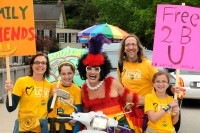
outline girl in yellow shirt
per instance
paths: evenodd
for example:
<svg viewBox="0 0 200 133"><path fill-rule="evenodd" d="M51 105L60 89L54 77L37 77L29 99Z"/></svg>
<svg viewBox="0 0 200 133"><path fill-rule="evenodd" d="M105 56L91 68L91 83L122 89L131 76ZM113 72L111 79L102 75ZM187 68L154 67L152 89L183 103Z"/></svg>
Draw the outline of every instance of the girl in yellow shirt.
<svg viewBox="0 0 200 133"><path fill-rule="evenodd" d="M171 89L169 87L169 75L165 72L160 71L155 74L154 75L152 81L153 81L153 85L155 92L151 93L153 94L148 94L145 98L145 112L148 116L149 121L148 121L146 133L175 133L175 129L173 125L174 125L178 122L179 116L179 111L178 100L175 100L166 93L167 89ZM175 114L174 116L172 112L176 113Z"/></svg>

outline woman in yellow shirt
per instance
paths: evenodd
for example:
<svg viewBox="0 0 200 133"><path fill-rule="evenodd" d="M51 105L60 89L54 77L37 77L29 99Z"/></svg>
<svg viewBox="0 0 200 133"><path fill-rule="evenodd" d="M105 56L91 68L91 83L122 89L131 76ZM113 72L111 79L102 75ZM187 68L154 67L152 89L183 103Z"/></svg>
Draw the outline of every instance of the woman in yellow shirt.
<svg viewBox="0 0 200 133"><path fill-rule="evenodd" d="M48 128L47 113L48 115L47 104L49 99L49 95L51 92L51 86L50 84L45 78L49 76L50 72L50 67L48 58L45 54L39 53L39 54L32 56L31 60L30 61L30 72L29 76L25 76L18 79L17 80L13 88L12 81L6 81L5 87L5 91L12 91L12 106L8 106L8 99L7 97L6 106L8 111L11 112L15 110L19 103L19 109L18 118L15 123L14 132L15 133L23 132L24 133L30 132L37 133L48 133ZM33 122L35 121L36 123Z"/></svg>

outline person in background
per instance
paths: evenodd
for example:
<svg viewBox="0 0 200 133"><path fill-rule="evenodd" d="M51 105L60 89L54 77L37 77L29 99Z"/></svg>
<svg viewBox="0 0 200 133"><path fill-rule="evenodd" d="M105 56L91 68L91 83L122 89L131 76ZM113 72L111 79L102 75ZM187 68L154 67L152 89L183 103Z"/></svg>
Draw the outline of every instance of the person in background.
<svg viewBox="0 0 200 133"><path fill-rule="evenodd" d="M60 98L62 97L57 97L54 107L49 114L50 129L50 133L73 133L71 132L76 133L79 131L80 125L78 122L73 128L73 132L72 130L72 126L66 121L62 119L57 119L58 115L63 113L66 114L70 114L73 112L75 112L74 108L65 102L65 100L69 103L77 107L78 112L80 112L82 111L81 100L81 91L79 87L73 83L73 79L75 72L75 67L72 62L66 61L68 62L61 62L58 67L58 71L60 76L61 76L61 82L59 86L59 89L65 90L65 91L69 92L70 96L68 99ZM53 88L55 93L58 88L57 87L56 89L57 83L58 82L54 82L52 85L52 90Z"/></svg>
<svg viewBox="0 0 200 133"><path fill-rule="evenodd" d="M82 92L83 110L84 112L95 111L102 111L102 112L110 117L114 117L117 114L123 113L123 107L121 106L123 102L127 102L140 103L140 97L138 101L138 99L137 94L133 92L129 94L129 89L123 87L120 82L119 82L112 77L111 76L107 76L110 72L111 68L111 64L106 54L101 52L103 44L105 43L109 43L109 42L106 37L102 34L97 34L96 36L91 38L89 42L89 53L85 54L79 59L77 68L79 72L81 78L86 81L83 85L81 90ZM125 116L120 116L119 118L118 116L119 123L123 123L125 127L129 125L128 124ZM123 129L121 129L121 133L124 133Z"/></svg>
<svg viewBox="0 0 200 133"><path fill-rule="evenodd" d="M153 89L152 82L153 75L159 70L157 68L152 66L151 61L146 58L143 52L143 47L139 39L136 35L132 34L133 35L129 35L122 40L119 58L119 65L117 69L118 77L123 86L128 88L131 92L136 92L141 98L142 103L135 108L132 108L132 112L131 114L127 114L128 121L132 121L129 123L133 123L129 126L136 131L134 132L136 133L142 133L143 127L143 121L145 117L144 110L144 97L148 94L152 93ZM175 91L174 88L170 91ZM180 88L175 88L178 89Z"/></svg>
<svg viewBox="0 0 200 133"><path fill-rule="evenodd" d="M20 133L18 132L29 133L40 133L48 133L48 126L47 113L48 115L47 104L49 99L49 95L51 92L51 84L44 78L49 77L50 71L50 67L48 58L46 54L40 53L39 54L32 56L31 60L30 61L30 73L28 76L22 77L18 79L17 80L13 88L12 81L6 81L5 84L5 92L12 91L12 106L9 106L8 100L8 96L6 102L6 107L9 112L11 112L15 110L19 103L19 107L18 118L15 122L14 133Z"/></svg>
<svg viewBox="0 0 200 133"><path fill-rule="evenodd" d="M170 89L169 85L170 81L169 74L165 72L160 71L155 74L154 75L152 80L154 89L155 92L146 95L145 100L145 112L148 116L149 121L148 122L148 126L146 130L146 133L164 132L167 133L175 133L175 129L173 125L174 125L178 122L179 116L179 109L178 100L174 100L173 97L169 96L167 93L167 89Z"/></svg>

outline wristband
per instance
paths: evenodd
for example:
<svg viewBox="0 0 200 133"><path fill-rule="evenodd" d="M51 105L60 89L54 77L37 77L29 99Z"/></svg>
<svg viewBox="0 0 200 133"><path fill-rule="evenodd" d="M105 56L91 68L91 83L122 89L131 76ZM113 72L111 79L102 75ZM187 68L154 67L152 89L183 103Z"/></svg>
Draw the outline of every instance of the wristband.
<svg viewBox="0 0 200 133"><path fill-rule="evenodd" d="M161 109L164 110L166 113L171 107L168 103L166 106Z"/></svg>

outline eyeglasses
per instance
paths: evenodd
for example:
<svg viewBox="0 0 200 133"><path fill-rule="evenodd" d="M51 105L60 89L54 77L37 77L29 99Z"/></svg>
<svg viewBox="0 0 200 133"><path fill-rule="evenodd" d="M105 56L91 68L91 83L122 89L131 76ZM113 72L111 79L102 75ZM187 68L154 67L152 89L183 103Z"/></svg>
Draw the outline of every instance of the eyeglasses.
<svg viewBox="0 0 200 133"><path fill-rule="evenodd" d="M91 72L92 70L99 73L101 70L101 68L99 67L95 67L87 66L86 69L87 72Z"/></svg>
<svg viewBox="0 0 200 133"><path fill-rule="evenodd" d="M42 65L46 65L48 63L44 61L39 62L41 61L34 61L33 63L37 65L41 64Z"/></svg>
<svg viewBox="0 0 200 133"><path fill-rule="evenodd" d="M133 47L138 46L137 44L133 43L128 43L124 45L126 46L124 47L126 47L135 46Z"/></svg>
<svg viewBox="0 0 200 133"><path fill-rule="evenodd" d="M156 81L153 83L161 84L159 83L166 84L164 83L168 83L170 82L166 81L162 80L164 81Z"/></svg>

